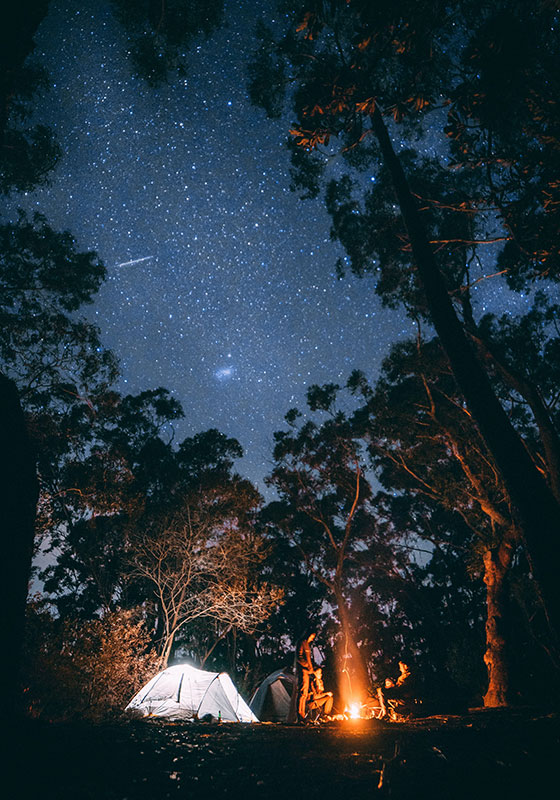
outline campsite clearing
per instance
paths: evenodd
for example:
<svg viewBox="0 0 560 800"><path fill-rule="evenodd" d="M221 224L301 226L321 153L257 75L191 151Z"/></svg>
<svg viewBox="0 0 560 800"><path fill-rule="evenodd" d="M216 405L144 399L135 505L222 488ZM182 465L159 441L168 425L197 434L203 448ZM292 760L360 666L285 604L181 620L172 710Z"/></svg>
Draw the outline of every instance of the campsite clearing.
<svg viewBox="0 0 560 800"><path fill-rule="evenodd" d="M269 800L290 797L305 800L360 800L373 797L410 798L514 798L543 796L548 781L555 777L560 749L560 720L558 715L525 711L481 711L460 717L440 716L399 724L357 719L306 727L271 724L255 724L142 721L105 725L25 723L21 729L12 731L11 767L15 767L15 782L11 797L26 800L76 800L163 800L167 798L222 797Z"/></svg>

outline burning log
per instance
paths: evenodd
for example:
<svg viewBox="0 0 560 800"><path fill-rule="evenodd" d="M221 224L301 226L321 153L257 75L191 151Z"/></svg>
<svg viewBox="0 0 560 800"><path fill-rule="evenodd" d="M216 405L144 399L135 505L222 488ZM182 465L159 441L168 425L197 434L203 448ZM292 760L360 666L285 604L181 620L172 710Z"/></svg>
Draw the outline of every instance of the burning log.
<svg viewBox="0 0 560 800"><path fill-rule="evenodd" d="M343 714L339 715L338 718L347 720L356 719L381 719L383 715L381 706L378 705L373 698L365 702L357 701L352 701L346 706L345 706Z"/></svg>

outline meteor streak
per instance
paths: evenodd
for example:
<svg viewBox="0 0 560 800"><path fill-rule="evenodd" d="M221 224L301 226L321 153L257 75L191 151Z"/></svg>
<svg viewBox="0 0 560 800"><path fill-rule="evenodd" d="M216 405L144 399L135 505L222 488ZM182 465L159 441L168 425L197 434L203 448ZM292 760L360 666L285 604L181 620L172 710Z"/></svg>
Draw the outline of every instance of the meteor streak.
<svg viewBox="0 0 560 800"><path fill-rule="evenodd" d="M154 258L153 256L146 256L148 257L144 257L137 259L131 260L129 261L120 263L115 266L120 267L134 265Z"/></svg>

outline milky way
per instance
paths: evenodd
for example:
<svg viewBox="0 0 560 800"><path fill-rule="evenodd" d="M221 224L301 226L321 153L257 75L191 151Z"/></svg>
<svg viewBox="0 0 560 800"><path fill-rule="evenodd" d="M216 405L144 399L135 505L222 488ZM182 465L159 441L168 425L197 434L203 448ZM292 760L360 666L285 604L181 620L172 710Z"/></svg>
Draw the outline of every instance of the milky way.
<svg viewBox="0 0 560 800"><path fill-rule="evenodd" d="M45 213L52 227L71 230L82 249L95 249L108 268L108 279L87 314L100 327L104 343L116 351L121 363L121 390L132 392L165 385L182 404L186 417L177 427L177 439L214 426L239 440L247 454L239 469L258 482L271 465L272 432L282 426L283 416L291 406L303 407L306 388L313 383L344 380L355 367L374 377L392 341L412 335L412 325L402 314L380 309L372 278L335 278L334 264L341 251L329 238L329 220L320 201L300 201L289 189L289 155L285 145L287 120L272 122L248 103L245 66L254 47L253 30L257 13L271 3L231 2L226 5L226 25L209 40L202 40L187 54L187 78L179 78L154 91L130 73L126 37L103 2L51 2L49 14L38 32L36 56L51 74L52 90L38 105L37 118L54 128L65 154L48 188L18 199L19 204Z"/></svg>

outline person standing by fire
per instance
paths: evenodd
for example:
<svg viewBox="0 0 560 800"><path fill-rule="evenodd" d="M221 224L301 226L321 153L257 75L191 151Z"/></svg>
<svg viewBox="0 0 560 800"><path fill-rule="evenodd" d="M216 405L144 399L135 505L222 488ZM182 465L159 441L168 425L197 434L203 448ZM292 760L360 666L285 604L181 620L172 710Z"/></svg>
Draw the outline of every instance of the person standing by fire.
<svg viewBox="0 0 560 800"><path fill-rule="evenodd" d="M296 674L297 682L296 686L297 694L297 722L304 722L306 714L306 707L310 686L310 680L315 670L311 653L311 645L317 634L313 631L305 634L298 642L296 646Z"/></svg>

